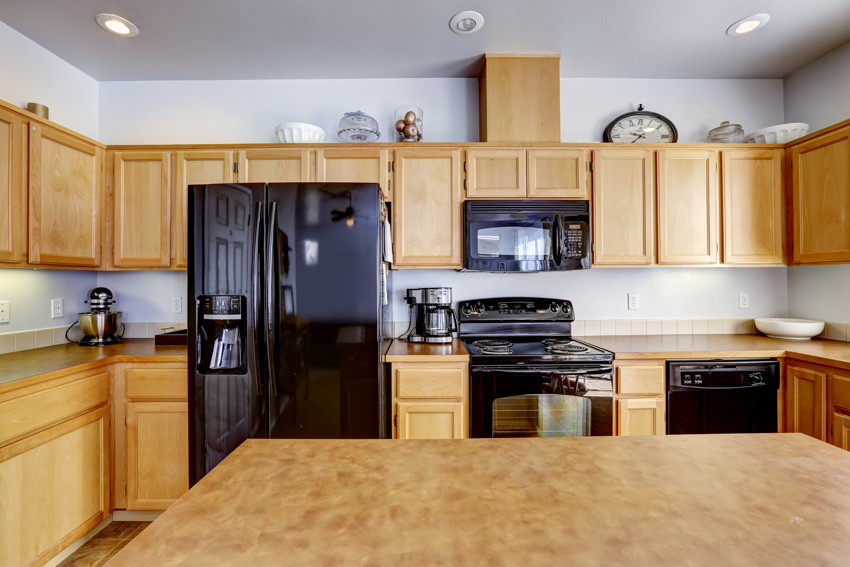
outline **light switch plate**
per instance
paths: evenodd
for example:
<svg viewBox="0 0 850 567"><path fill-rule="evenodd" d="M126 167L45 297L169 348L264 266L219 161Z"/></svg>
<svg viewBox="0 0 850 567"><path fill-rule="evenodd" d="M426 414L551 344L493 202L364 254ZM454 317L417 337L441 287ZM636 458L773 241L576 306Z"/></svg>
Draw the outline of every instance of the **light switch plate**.
<svg viewBox="0 0 850 567"><path fill-rule="evenodd" d="M60 318L64 316L63 299L59 298L60 299L51 299L51 318Z"/></svg>
<svg viewBox="0 0 850 567"><path fill-rule="evenodd" d="M10 315L9 316L10 305L10 301L6 300L4 301L0 301L0 323L8 323Z"/></svg>

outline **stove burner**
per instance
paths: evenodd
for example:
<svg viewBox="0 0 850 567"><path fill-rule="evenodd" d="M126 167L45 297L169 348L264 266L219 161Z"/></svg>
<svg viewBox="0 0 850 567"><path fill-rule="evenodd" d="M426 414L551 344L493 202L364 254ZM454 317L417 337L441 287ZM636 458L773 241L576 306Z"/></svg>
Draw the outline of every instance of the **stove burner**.
<svg viewBox="0 0 850 567"><path fill-rule="evenodd" d="M588 348L582 345L572 344L557 344L546 347L546 351L552 354L567 354L583 352L588 350Z"/></svg>
<svg viewBox="0 0 850 567"><path fill-rule="evenodd" d="M503 346L479 346L480 352L482 354L488 355L507 354L512 354L513 352L509 346ZM506 340L501 342L507 342ZM510 345L510 343L507 344Z"/></svg>
<svg viewBox="0 0 850 567"><path fill-rule="evenodd" d="M572 343L572 339L568 338L549 338L539 341L543 344L547 346L551 346L566 345Z"/></svg>
<svg viewBox="0 0 850 567"><path fill-rule="evenodd" d="M488 339L483 339L472 342L472 344L481 348L496 347L508 347L512 346L512 343L506 340Z"/></svg>

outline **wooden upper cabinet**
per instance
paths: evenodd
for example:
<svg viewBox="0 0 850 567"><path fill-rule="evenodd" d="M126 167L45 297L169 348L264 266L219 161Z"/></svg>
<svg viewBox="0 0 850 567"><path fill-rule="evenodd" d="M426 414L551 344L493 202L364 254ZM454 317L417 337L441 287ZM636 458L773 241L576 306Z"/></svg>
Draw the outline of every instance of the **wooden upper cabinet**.
<svg viewBox="0 0 850 567"><path fill-rule="evenodd" d="M786 368L786 431L791 432L801 432L826 442L826 385L827 377L825 373L812 369L799 367L790 363Z"/></svg>
<svg viewBox="0 0 850 567"><path fill-rule="evenodd" d="M118 267L168 267L170 262L170 237L171 177L169 152L115 152L114 160L114 265Z"/></svg>
<svg viewBox="0 0 850 567"><path fill-rule="evenodd" d="M658 264L712 264L718 261L718 221L717 214L718 152L713 150L658 150Z"/></svg>
<svg viewBox="0 0 850 567"><path fill-rule="evenodd" d="M181 151L176 153L176 175L174 199L174 220L172 260L172 266L186 267L188 261L187 244L187 231L188 227L187 210L188 185L197 184L229 183L234 181L233 166L233 152L225 150L210 150L208 151Z"/></svg>
<svg viewBox="0 0 850 567"><path fill-rule="evenodd" d="M790 148L790 161L793 196L793 258L795 263L809 263L850 261L850 127L845 127L833 132L813 138Z"/></svg>
<svg viewBox="0 0 850 567"><path fill-rule="evenodd" d="M562 199L588 199L588 150L555 149L553 150L529 150L527 158L527 196L533 198Z"/></svg>
<svg viewBox="0 0 850 567"><path fill-rule="evenodd" d="M466 197L471 199L478 198L492 198L513 199L526 198L526 150L498 149L471 149L466 152L467 160L466 164L467 176Z"/></svg>
<svg viewBox="0 0 850 567"><path fill-rule="evenodd" d="M29 263L77 266L99 266L101 257L101 215L103 207L102 164L104 150L94 144L46 125L29 123Z"/></svg>
<svg viewBox="0 0 850 567"><path fill-rule="evenodd" d="M24 140L25 133L23 120L19 115L0 107L0 262L18 263L23 261L26 237L25 232L25 208L26 182L24 177L25 161L23 149L25 145Z"/></svg>
<svg viewBox="0 0 850 567"><path fill-rule="evenodd" d="M727 264L784 264L784 185L782 175L782 165L783 149L755 149L722 151L722 156L723 250L723 262Z"/></svg>
<svg viewBox="0 0 850 567"><path fill-rule="evenodd" d="M316 182L336 182L379 183L386 199L390 200L392 196L392 187L389 176L391 166L389 156L389 150L377 148L354 148L350 149L322 149L316 150Z"/></svg>
<svg viewBox="0 0 850 567"><path fill-rule="evenodd" d="M238 167L237 180L242 183L255 182L310 182L310 151L303 149L253 149L238 151Z"/></svg>
<svg viewBox="0 0 850 567"><path fill-rule="evenodd" d="M654 235L653 215L654 175L653 152L649 150L604 149L593 151L593 262L600 265L637 264L652 264L654 259Z"/></svg>
<svg viewBox="0 0 850 567"><path fill-rule="evenodd" d="M395 151L395 174L396 186L393 207L392 219L394 234L394 267L418 267L423 266L461 268L461 158L459 149L407 149Z"/></svg>

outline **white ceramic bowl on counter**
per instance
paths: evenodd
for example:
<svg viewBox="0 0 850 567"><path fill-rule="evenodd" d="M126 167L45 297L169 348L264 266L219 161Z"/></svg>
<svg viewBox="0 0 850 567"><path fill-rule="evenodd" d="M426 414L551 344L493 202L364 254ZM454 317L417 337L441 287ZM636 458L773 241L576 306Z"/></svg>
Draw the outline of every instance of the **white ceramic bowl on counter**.
<svg viewBox="0 0 850 567"><path fill-rule="evenodd" d="M325 137L325 131L321 128L312 124L296 122L280 123L275 129L278 138L281 143L320 143L324 141Z"/></svg>
<svg viewBox="0 0 850 567"><path fill-rule="evenodd" d="M754 131L746 135L744 139L745 143L786 143L806 135L809 129L809 124L805 123L786 123L765 128Z"/></svg>
<svg viewBox="0 0 850 567"><path fill-rule="evenodd" d="M824 322L820 321L804 319L778 318L757 318L755 321L755 326L760 332L765 333L768 337L799 340L806 340L821 333L824 328Z"/></svg>

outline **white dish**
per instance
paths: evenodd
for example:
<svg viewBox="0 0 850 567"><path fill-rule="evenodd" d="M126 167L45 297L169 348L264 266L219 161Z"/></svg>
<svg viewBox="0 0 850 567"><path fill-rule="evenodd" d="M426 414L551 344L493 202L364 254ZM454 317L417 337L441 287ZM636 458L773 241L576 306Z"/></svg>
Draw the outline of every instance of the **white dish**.
<svg viewBox="0 0 850 567"><path fill-rule="evenodd" d="M824 322L820 321L803 319L777 318L757 318L755 321L755 327L769 337L776 338L802 340L806 340L821 333L824 328Z"/></svg>
<svg viewBox="0 0 850 567"><path fill-rule="evenodd" d="M296 122L288 122L277 125L275 132L278 138L281 143L320 143L324 141L325 137L325 131L321 128L312 124Z"/></svg>
<svg viewBox="0 0 850 567"><path fill-rule="evenodd" d="M809 129L809 124L805 123L786 123L757 130L746 135L744 141L748 143L786 143L806 135Z"/></svg>

